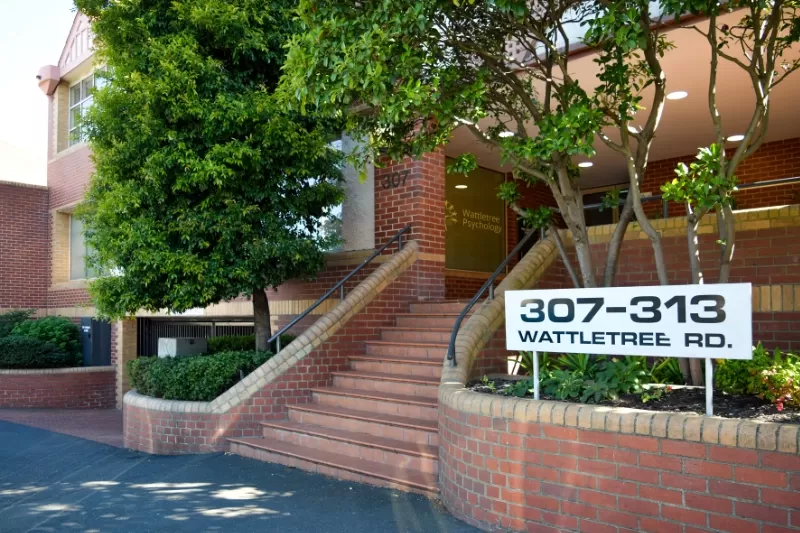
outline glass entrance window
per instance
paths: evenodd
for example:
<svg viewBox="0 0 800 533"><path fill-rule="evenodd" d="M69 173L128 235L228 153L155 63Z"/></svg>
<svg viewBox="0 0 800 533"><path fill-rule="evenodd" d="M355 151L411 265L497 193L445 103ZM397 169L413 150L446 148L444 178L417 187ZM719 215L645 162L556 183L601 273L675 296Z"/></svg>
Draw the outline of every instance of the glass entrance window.
<svg viewBox="0 0 800 533"><path fill-rule="evenodd" d="M461 174L446 174L445 219L446 269L481 272L493 272L506 256L506 210L505 203L497 197L497 190L506 177L501 173L479 167L467 175Z"/></svg>

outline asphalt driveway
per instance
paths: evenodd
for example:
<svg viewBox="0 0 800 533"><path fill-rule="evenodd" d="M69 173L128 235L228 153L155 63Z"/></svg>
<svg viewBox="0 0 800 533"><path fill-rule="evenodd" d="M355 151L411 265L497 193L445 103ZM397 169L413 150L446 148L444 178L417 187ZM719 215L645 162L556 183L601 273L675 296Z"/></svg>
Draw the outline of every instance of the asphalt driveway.
<svg viewBox="0 0 800 533"><path fill-rule="evenodd" d="M421 496L347 482L280 466L223 454L169 457L147 455L40 429L0 421L0 533L57 532L105 533L110 532L200 532L361 533L389 532L462 533L479 531L453 518L436 503Z"/></svg>

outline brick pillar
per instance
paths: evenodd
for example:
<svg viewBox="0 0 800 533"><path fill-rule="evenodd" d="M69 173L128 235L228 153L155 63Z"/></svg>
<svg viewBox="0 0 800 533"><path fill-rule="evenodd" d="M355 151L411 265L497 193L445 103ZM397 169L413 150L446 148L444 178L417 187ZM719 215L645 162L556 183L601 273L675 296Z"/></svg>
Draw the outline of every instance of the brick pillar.
<svg viewBox="0 0 800 533"><path fill-rule="evenodd" d="M416 240L420 243L420 258L415 266L410 290L413 297L418 300L443 299L445 294L445 233L444 214L445 192L445 153L440 149L415 160L406 157L403 161L385 164L383 168L375 168L375 246L383 244L407 224L412 224L412 233L406 238Z"/></svg>
<svg viewBox="0 0 800 533"><path fill-rule="evenodd" d="M117 408L121 409L124 394L131 389L127 367L127 363L137 357L137 341L138 329L136 319L118 321L113 324L115 345L113 347L115 357L114 364L116 364L116 400Z"/></svg>

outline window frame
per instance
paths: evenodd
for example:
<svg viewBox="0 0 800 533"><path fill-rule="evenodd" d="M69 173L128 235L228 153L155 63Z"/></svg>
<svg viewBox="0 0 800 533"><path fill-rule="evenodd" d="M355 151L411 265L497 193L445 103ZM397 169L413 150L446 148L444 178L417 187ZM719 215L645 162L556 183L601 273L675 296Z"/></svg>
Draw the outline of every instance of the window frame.
<svg viewBox="0 0 800 533"><path fill-rule="evenodd" d="M97 85L96 70L69 86L68 93L68 104L67 108L68 122L68 127L67 146L71 147L85 142L86 140L82 125L84 114L93 103L93 93ZM73 102L73 92L76 87L78 88L78 102ZM85 82L91 80L87 91L84 93ZM78 109L78 119L76 124L74 113Z"/></svg>

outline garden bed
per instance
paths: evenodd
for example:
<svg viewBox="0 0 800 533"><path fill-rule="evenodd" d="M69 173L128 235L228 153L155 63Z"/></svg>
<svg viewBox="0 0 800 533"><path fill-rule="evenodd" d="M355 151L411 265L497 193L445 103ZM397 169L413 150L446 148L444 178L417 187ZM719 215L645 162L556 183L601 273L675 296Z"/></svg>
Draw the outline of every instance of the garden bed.
<svg viewBox="0 0 800 533"><path fill-rule="evenodd" d="M754 396L745 396L731 395L715 391L714 400L714 415L726 418L737 418L757 421L796 424L800 424L800 407L786 406L780 412L775 405ZM650 399L646 403L642 401L642 396L637 394L625 394L614 400L609 399L599 401L596 405L652 410L650 411L705 414L705 392L704 387L670 386L671 390L665 393L658 399ZM505 396L509 394L508 389L523 377L507 376L472 381L466 386L471 390L481 393ZM542 393L540 398L544 400L567 401L571 403L580 403L576 400L559 400ZM524 397L533 399L531 394Z"/></svg>

